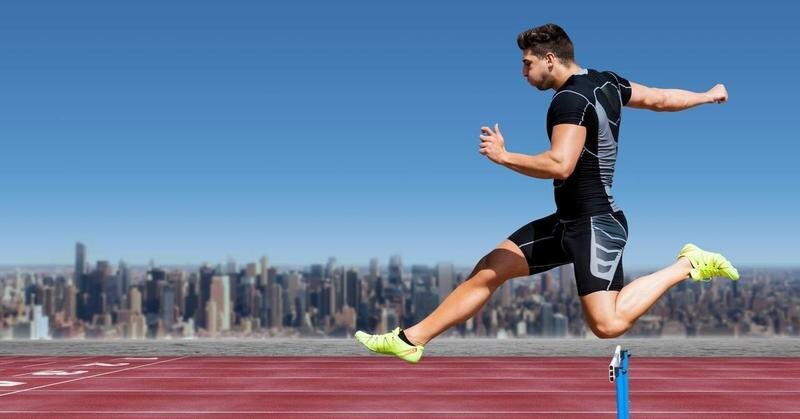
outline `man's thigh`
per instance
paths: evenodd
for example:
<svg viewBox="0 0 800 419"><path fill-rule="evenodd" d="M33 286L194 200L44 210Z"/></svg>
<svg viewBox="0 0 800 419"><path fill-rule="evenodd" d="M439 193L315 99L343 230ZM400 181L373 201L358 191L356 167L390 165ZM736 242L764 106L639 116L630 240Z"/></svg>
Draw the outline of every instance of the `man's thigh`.
<svg viewBox="0 0 800 419"><path fill-rule="evenodd" d="M563 234L563 228L556 215L552 215L535 220L523 226L509 236L505 243L511 242L525 259L529 275L546 271L558 266L573 262L562 243Z"/></svg>

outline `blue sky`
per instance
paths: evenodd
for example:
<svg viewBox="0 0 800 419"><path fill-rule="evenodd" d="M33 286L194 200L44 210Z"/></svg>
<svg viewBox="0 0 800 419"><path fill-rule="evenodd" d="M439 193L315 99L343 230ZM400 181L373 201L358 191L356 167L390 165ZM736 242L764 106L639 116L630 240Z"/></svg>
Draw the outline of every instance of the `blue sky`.
<svg viewBox="0 0 800 419"><path fill-rule="evenodd" d="M492 163L478 153L479 126L499 122L511 152L539 153L548 147L544 116L552 93L532 89L521 76L517 32L550 21L564 26L574 42L580 66L616 72L640 84L703 91L720 82L729 87L730 103L673 113L625 110L614 192L630 223L631 235L624 262L629 268L666 265L687 240L727 254L737 265L797 265L798 208L797 121L798 9L784 2L745 3L681 1L660 5L634 3L570 3L570 7L527 2L406 2L388 5L379 2L31 1L6 4L0 17L0 136L4 154L0 172L0 263L73 263L75 241L87 244L90 260L172 263L219 262L231 256L244 263L265 254L276 264L314 263L335 255L342 264L366 264L372 256L384 263L396 252L407 263L453 262L469 266L520 226L554 211L551 182L529 178Z"/></svg>

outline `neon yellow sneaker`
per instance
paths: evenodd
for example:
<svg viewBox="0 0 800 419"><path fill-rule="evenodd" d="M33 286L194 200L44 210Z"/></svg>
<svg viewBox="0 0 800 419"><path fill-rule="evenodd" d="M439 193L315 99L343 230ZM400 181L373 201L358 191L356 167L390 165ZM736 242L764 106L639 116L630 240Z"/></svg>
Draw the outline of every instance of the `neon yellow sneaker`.
<svg viewBox="0 0 800 419"><path fill-rule="evenodd" d="M423 355L423 346L417 345L410 345L406 343L399 337L400 327L396 327L392 332L379 335L371 335L361 331L356 331L355 336L356 340L361 343L373 352L384 354L394 355L410 363L417 363Z"/></svg>
<svg viewBox="0 0 800 419"><path fill-rule="evenodd" d="M739 273L725 257L718 253L705 251L690 243L683 246L677 258L685 257L689 260L693 268L690 272L690 277L695 281L707 281L715 277L726 277L733 280L739 280Z"/></svg>

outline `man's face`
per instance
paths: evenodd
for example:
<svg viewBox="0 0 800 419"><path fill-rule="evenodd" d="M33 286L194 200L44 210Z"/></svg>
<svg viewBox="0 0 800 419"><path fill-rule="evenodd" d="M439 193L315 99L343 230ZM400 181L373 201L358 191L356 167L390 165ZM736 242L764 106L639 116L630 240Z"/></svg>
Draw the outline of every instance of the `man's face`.
<svg viewBox="0 0 800 419"><path fill-rule="evenodd" d="M528 50L523 51L522 62L523 63L522 72L523 76L527 79L528 83L540 90L547 90L551 87L549 67L546 58L538 58Z"/></svg>

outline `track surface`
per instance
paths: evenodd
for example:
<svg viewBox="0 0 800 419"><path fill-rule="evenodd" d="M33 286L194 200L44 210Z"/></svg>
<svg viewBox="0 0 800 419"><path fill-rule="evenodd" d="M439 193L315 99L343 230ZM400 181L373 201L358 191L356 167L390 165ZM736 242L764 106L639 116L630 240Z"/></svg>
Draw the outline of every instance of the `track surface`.
<svg viewBox="0 0 800 419"><path fill-rule="evenodd" d="M62 357L54 356L0 356L0 415L32 417L134 417L183 416L222 417L236 415L296 417L447 417L546 417L575 418L616 417L615 387L607 379L609 357L427 357L415 366L384 356L336 357L214 357L139 355L131 357L115 356ZM676 358L635 357L630 358L630 400L632 417L748 417L800 417L800 358L708 357Z"/></svg>

